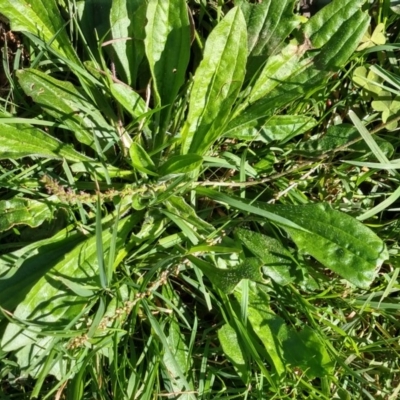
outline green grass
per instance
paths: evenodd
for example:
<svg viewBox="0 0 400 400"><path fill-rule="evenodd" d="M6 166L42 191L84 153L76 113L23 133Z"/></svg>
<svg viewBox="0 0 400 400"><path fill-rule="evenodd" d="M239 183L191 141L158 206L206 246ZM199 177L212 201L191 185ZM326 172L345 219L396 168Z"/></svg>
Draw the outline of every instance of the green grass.
<svg viewBox="0 0 400 400"><path fill-rule="evenodd" d="M400 119L399 10L394 1L335 0L308 20L298 14L298 1L124 1L87 2L35 0L27 8L25 0L0 0L0 8L17 37L7 36L2 64L0 110L0 399L305 399L397 399L400 392L399 219L398 124Z"/></svg>

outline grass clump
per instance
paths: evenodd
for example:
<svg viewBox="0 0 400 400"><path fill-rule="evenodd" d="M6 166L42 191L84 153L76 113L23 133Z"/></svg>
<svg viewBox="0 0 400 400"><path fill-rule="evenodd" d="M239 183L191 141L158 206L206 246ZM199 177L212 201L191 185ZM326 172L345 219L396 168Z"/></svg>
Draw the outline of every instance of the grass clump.
<svg viewBox="0 0 400 400"><path fill-rule="evenodd" d="M400 391L398 356L398 183L397 138L399 82L397 8L387 1L334 0L307 18L301 1L235 1L203 2L178 0L81 2L38 0L28 6L24 0L0 1L6 31L5 49L13 36L17 44L14 52L4 51L0 132L1 178L0 263L0 366L2 398L141 399L232 399L236 398L395 399Z"/></svg>

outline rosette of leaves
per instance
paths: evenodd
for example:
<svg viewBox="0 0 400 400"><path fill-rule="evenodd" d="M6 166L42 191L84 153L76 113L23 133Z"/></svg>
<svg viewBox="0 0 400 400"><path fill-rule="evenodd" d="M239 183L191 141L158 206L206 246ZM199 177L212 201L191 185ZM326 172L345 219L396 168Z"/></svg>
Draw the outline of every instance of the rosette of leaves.
<svg viewBox="0 0 400 400"><path fill-rule="evenodd" d="M200 368L192 368L199 359L186 357L196 340L197 319L184 306L186 292L198 300L198 287L205 294L197 306L211 310L230 303L228 296L235 291L244 278L263 286L272 279L278 285L297 283L311 288L314 269L326 268L354 285L367 288L388 256L384 243L365 225L325 204L272 205L258 198L257 190L237 192L225 184L220 190L204 188L203 183L223 171L234 171L237 183L249 176L258 180L257 171L241 156L230 153L224 158L217 150L225 140L242 140L239 133L246 130L245 146L263 127L272 141L286 140L314 124L312 119L286 113L283 119L279 111L310 95L349 60L366 31L370 18L361 8L363 0L334 0L302 25L302 19L293 13L295 0L251 2L246 1L226 2L217 18L204 23L201 13L189 11L185 0L104 1L94 14L94 2L67 2L79 34L71 36L54 0L0 0L1 11L10 21L12 29L21 31L34 50L31 67L17 71L13 77L17 95L34 104L28 112L0 122L0 158L29 161L2 176L2 185L9 189L0 204L6 216L0 226L5 238L18 242L18 229L25 224L34 229L54 220L60 209L65 213L63 224L45 238L9 247L0 258L0 304L2 308L1 353L14 361L22 374L37 378L31 397L39 396L48 375L54 375L59 381L53 390L67 389L69 398L78 399L93 391L105 393L96 374L102 374L115 398L128 398L143 392L149 398L163 388L193 397ZM329 374L330 361L317 336L305 327L300 334L288 328L283 320L271 315L267 299L254 289L252 308L265 307L248 320L270 352L273 348L262 331L264 318L283 329L276 347L285 346L268 359L279 377L295 365L307 368L307 349L314 347L310 376ZM238 348L228 349L224 338L236 336L245 341L246 331L237 327L220 331L222 347L239 368L242 362ZM256 351L250 355L265 376L268 387L278 388ZM303 352L298 359L289 353L298 342ZM234 319L235 309L227 307L221 314ZM239 230L247 219L252 223L244 230ZM270 232L281 232L275 239ZM118 357L129 353L129 359Z"/></svg>

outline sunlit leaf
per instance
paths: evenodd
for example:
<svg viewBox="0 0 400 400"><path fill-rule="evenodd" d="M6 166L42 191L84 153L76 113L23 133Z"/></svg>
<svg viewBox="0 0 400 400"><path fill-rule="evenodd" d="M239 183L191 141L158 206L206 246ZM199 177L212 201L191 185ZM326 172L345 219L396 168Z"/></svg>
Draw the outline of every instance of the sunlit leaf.
<svg viewBox="0 0 400 400"><path fill-rule="evenodd" d="M160 175L178 174L183 173L187 173L197 168L202 164L203 158L197 154L187 154L183 155L179 155L170 157L165 163L161 165L160 170Z"/></svg>
<svg viewBox="0 0 400 400"><path fill-rule="evenodd" d="M79 64L80 62L69 39L64 26L65 22L62 19L55 0L0 0L0 5L1 13L9 19L13 31L26 31L41 38L46 42L51 43L52 48L62 55Z"/></svg>
<svg viewBox="0 0 400 400"><path fill-rule="evenodd" d="M258 202L250 204L248 200L239 198L235 196L229 196L204 188L195 189L199 194L203 194L217 201L246 212L264 217L285 229L290 235L300 250L311 255L322 264L357 286L365 288L371 284L383 262L388 259L388 253L384 242L375 235L371 230L355 219L348 215L332 209L328 204L282 205L274 205Z"/></svg>
<svg viewBox="0 0 400 400"><path fill-rule="evenodd" d="M246 24L241 9L235 6L225 17L212 32L207 40L202 61L196 71L190 97L188 118L182 132L183 140L182 154L193 153L203 155L214 141L219 137L229 116L232 106L241 87L245 74L247 39Z"/></svg>
<svg viewBox="0 0 400 400"><path fill-rule="evenodd" d="M280 284L284 285L293 282L293 273L296 267L296 265L291 254L288 249L283 246L278 240L259 233L243 229L239 229L235 231L237 236L241 243L263 262L262 270L264 274Z"/></svg>
<svg viewBox="0 0 400 400"><path fill-rule="evenodd" d="M150 175L157 176L157 173L155 171L155 166L153 162L150 157L145 150L140 144L136 143L132 143L130 150L130 154L132 165L139 171Z"/></svg>
<svg viewBox="0 0 400 400"><path fill-rule="evenodd" d="M168 375L166 382L167 387L170 392L179 392L184 390L184 382L181 382L180 373L188 371L188 365L190 362L188 358L188 350L185 339L180 330L179 324L173 320L170 325L167 337L166 338L168 344L171 351L169 352L164 352L163 361L168 371ZM181 395L182 400L189 400L191 396ZM178 365L180 371L176 370Z"/></svg>
<svg viewBox="0 0 400 400"><path fill-rule="evenodd" d="M375 99L371 104L373 109L382 113L382 123L386 123L389 117L393 115L400 111L400 96L393 98L389 92L381 91ZM395 129L397 125L396 121L391 129ZM388 130L392 130L388 128L387 127Z"/></svg>
<svg viewBox="0 0 400 400"><path fill-rule="evenodd" d="M225 323L218 331L218 338L220 342L225 355L229 359L236 369L244 382L248 381L247 380L248 374L248 367L245 361L245 356L239 344L237 335L234 329L229 325Z"/></svg>
<svg viewBox="0 0 400 400"><path fill-rule="evenodd" d="M145 53L144 45L145 33L143 28L146 20L147 1L139 0L113 0L111 8L110 17L111 33L113 40L112 46L115 52L116 57L115 62L116 62L118 71L125 83L134 87L136 82L137 74L140 63L144 57Z"/></svg>
<svg viewBox="0 0 400 400"><path fill-rule="evenodd" d="M92 285L96 283L98 274L96 237L92 236L69 251L52 265L50 271L36 281L24 300L18 305L14 313L14 317L23 321L28 320L34 324L46 324L53 329L61 329L82 310L87 300L78 296L58 279L59 276L72 281ZM40 330L37 325L28 333L17 324L9 323L2 338L1 347L7 351L16 350L35 342ZM119 226L118 247L122 244L131 227L133 217L122 219ZM112 234L109 230L103 230L103 248L107 252Z"/></svg>
<svg viewBox="0 0 400 400"><path fill-rule="evenodd" d="M240 4L248 26L248 51L249 53L247 67L247 72L250 78L265 61L267 57L278 52L284 41L299 24L300 18L293 13L295 0L289 0L276 1L272 0L263 0L265 1L254 3L255 4L244 1Z"/></svg>
<svg viewBox="0 0 400 400"><path fill-rule="evenodd" d="M255 332L262 342L267 352L269 360L279 376L283 376L289 366L292 368L297 367L301 368L309 378L320 377L330 374L332 367L332 363L326 348L316 334L309 328L305 326L299 333L287 326L282 318L278 316L270 309L268 300L265 294L255 285L251 285L251 289L249 297L248 319L252 326ZM235 294L240 301L241 296L240 292L236 290Z"/></svg>
<svg viewBox="0 0 400 400"><path fill-rule="evenodd" d="M357 49L357 51L365 50L367 48L374 47L372 46L382 45L386 43L386 40L384 32L385 32L385 26L383 23L379 23L375 28L372 34L371 33L371 29L370 27L362 39L360 45Z"/></svg>
<svg viewBox="0 0 400 400"><path fill-rule="evenodd" d="M372 71L367 69L365 66L360 66L354 70L352 79L356 84L367 91L377 94L383 89L379 86L382 84L382 79Z"/></svg>
<svg viewBox="0 0 400 400"><path fill-rule="evenodd" d="M161 120L160 122L162 131L165 131L168 124L173 103L179 91L185 80L186 70L189 61L190 49L190 26L186 1L182 0L153 0L149 2L146 16L147 20L145 44L145 50L154 82L156 105L164 107L161 111L160 115ZM156 144L160 145L163 141L163 132L157 136Z"/></svg>
<svg viewBox="0 0 400 400"><path fill-rule="evenodd" d="M18 198L11 198L13 199L0 201L0 232L7 230L16 225L27 225L31 227L36 227L43 223L46 219L50 219L52 216L52 210L46 203L28 199Z"/></svg>
<svg viewBox="0 0 400 400"><path fill-rule="evenodd" d="M30 69L17 71L18 80L26 94L42 107L45 112L54 117L67 126L74 132L77 139L84 144L94 147L94 134L101 140L105 141L116 137L114 130L107 122L99 110L86 98L84 94L71 83L64 80L58 80L38 70Z"/></svg>
<svg viewBox="0 0 400 400"><path fill-rule="evenodd" d="M367 227L348 215L334 210L327 204L311 204L298 206L284 205L269 206L259 205L262 207L291 220L305 229L301 230L284 227L301 250L311 255L322 264L357 286L367 288L375 278L377 271L388 257L388 253L384 242L380 239Z"/></svg>
<svg viewBox="0 0 400 400"><path fill-rule="evenodd" d="M79 153L70 145L64 143L41 130L28 125L16 125L0 124L0 159L12 158L16 159L29 156L33 157L50 158L60 159L64 158L71 161L87 161L92 160L88 157Z"/></svg>

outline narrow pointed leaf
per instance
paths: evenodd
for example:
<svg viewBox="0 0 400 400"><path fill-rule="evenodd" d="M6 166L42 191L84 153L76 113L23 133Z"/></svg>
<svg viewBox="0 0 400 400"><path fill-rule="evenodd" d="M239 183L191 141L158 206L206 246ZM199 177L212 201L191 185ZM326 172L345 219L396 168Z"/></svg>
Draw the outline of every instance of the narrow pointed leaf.
<svg viewBox="0 0 400 400"><path fill-rule="evenodd" d="M202 187L197 187L196 190L197 194L208 197L214 200L240 210L246 212L264 217L280 225L284 226L293 227L291 228L302 230L302 227L291 220L278 214L274 212L274 208L270 208L266 209L266 207L261 208L261 207L250 204L247 200L233 196L229 196L225 194L209 189Z"/></svg>
<svg viewBox="0 0 400 400"><path fill-rule="evenodd" d="M130 154L132 165L139 171L153 176L157 176L157 173L155 171L155 166L153 162L150 157L145 150L140 144L136 143L132 143L130 150Z"/></svg>
<svg viewBox="0 0 400 400"><path fill-rule="evenodd" d="M114 41L112 45L116 56L115 60L119 74L128 85L135 87L138 69L141 62L145 54L144 42L145 36L145 32L144 27L146 19L146 14L147 2L142 0L113 0L110 13L111 33Z"/></svg>
<svg viewBox="0 0 400 400"><path fill-rule="evenodd" d="M306 36L311 42L314 48L318 49L328 43L332 36L332 32L336 32L341 25L348 20L349 20L356 14L360 12L360 8L365 2L365 0L334 0L311 18L309 20L303 27L303 31Z"/></svg>
<svg viewBox="0 0 400 400"><path fill-rule="evenodd" d="M243 1L240 5L246 20L248 28L248 48L249 56L247 66L248 73L251 77L265 61L267 57L277 52L290 34L299 24L299 17L294 15L293 11L295 0L289 0L275 1L273 0L266 0L254 4Z"/></svg>
<svg viewBox="0 0 400 400"><path fill-rule="evenodd" d="M295 271L296 266L288 249L283 246L278 240L267 236L257 232L253 232L249 230L239 229L235 233L242 244L263 262L262 270L264 274L280 284L285 285L291 283L294 279L291 273Z"/></svg>
<svg viewBox="0 0 400 400"><path fill-rule="evenodd" d="M312 204L295 206L285 205L263 205L257 204L261 207L282 216L303 227L302 231L286 226L282 226L290 235L298 247L303 251L311 255L321 263L347 280L358 287L367 288L375 278L377 270L388 257L388 253L385 245L382 240L377 237L374 232L349 215L334 210L327 204Z"/></svg>
<svg viewBox="0 0 400 400"><path fill-rule="evenodd" d="M101 140L112 139L115 134L112 127L108 124L99 110L86 99L85 95L78 90L72 83L58 80L48 75L37 70L29 69L17 71L18 80L26 94L42 107L45 112L54 117L74 131L77 139L81 142L90 146L94 146L93 133Z"/></svg>
<svg viewBox="0 0 400 400"><path fill-rule="evenodd" d="M176 321L172 320L166 340L170 349L170 352L164 352L163 361L168 372L167 385L167 390L170 392L180 392L184 390L185 385L180 376L181 371L185 373L188 369L188 363L190 359L188 357L188 348L185 342L185 338L180 329L179 325ZM182 400L189 400L190 396L181 395ZM179 369L176 368L178 365Z"/></svg>
<svg viewBox="0 0 400 400"><path fill-rule="evenodd" d="M57 329L61 329L65 326L83 309L87 300L78 296L64 285L58 278L60 276L73 281L90 285L95 284L98 275L97 250L97 239L94 235L77 246L52 266L51 270L38 280L14 312L14 316L21 320L28 320L39 324L44 323ZM24 346L35 342L37 337L38 329L28 333L15 324L9 323L2 338L1 346L6 351L16 350ZM131 227L132 217L128 217L121 221L119 226L118 249L122 245ZM111 230L103 230L102 237L104 250L108 251L112 234Z"/></svg>
<svg viewBox="0 0 400 400"><path fill-rule="evenodd" d="M0 0L0 7L1 13L9 19L13 31L26 31L41 38L46 42L52 42L51 47L62 55L79 64L81 64L73 48L70 40L65 30L65 23L62 19L55 0Z"/></svg>
<svg viewBox="0 0 400 400"><path fill-rule="evenodd" d="M241 88L245 74L247 39L246 24L241 9L237 7L230 11L211 33L206 42L203 59L195 73L194 82L190 97L188 118L182 133L183 139L183 153L195 153L203 155L214 141L220 136L229 116L233 104Z"/></svg>
<svg viewBox="0 0 400 400"><path fill-rule="evenodd" d="M251 325L255 333L261 341L267 352L268 360L279 377L283 376L286 370L281 348L281 337L285 334L275 327L277 326L269 322L273 318L273 314L268 305L268 300L264 294L259 292L254 286L249 286L252 288L249 293L249 300L247 312L248 317L248 321ZM240 291L236 289L235 294L240 303L242 296Z"/></svg>
<svg viewBox="0 0 400 400"><path fill-rule="evenodd" d="M269 360L274 367L279 376L283 376L288 367L298 367L302 369L308 378L321 377L332 373L332 362L325 346L314 332L310 328L305 327L299 332L298 332L286 325L284 320L273 313L268 304L268 299L265 295L256 285L252 285L252 289L249 296L248 319L252 326L255 332L262 342L267 352ZM236 290L235 294L240 302L241 293Z"/></svg>
<svg viewBox="0 0 400 400"><path fill-rule="evenodd" d="M317 89L329 76L331 71L343 66L356 49L368 26L369 22L368 14L360 10L359 6L364 0L334 0L331 4L311 18L303 29L304 39L298 46L291 44L284 48L281 53L269 58L259 77L254 83L248 99L248 104L244 103L229 124L227 130L236 130L241 128L258 127L263 124L274 112L277 108L284 107L289 103ZM349 4L349 11L335 20L335 24L328 23L329 17L336 14L335 8L342 8L342 4ZM330 6L328 15L324 10ZM320 48L319 52L313 49Z"/></svg>
<svg viewBox="0 0 400 400"><path fill-rule="evenodd" d="M0 124L0 159L12 158L16 159L29 156L36 157L61 159L64 158L71 161L90 161L91 159L82 154L78 153L72 146L65 144L41 130L27 125L16 125Z"/></svg>
<svg viewBox="0 0 400 400"><path fill-rule="evenodd" d="M229 325L225 323L218 331L218 338L220 342L225 355L231 362L235 368L238 372L244 382L247 382L248 372L248 366L246 365L245 358L244 354L239 344L237 335L234 329Z"/></svg>
<svg viewBox="0 0 400 400"><path fill-rule="evenodd" d="M190 28L187 5L185 0L153 0L149 2L147 10L147 18L145 48L155 86L157 106L167 106L161 112L161 126L168 124L171 108L179 90L185 81L186 69L189 61L190 49Z"/></svg>
<svg viewBox="0 0 400 400"><path fill-rule="evenodd" d="M196 154L187 154L181 155L170 157L160 168L160 174L163 176L171 174L187 173L197 168L202 164L203 158Z"/></svg>

